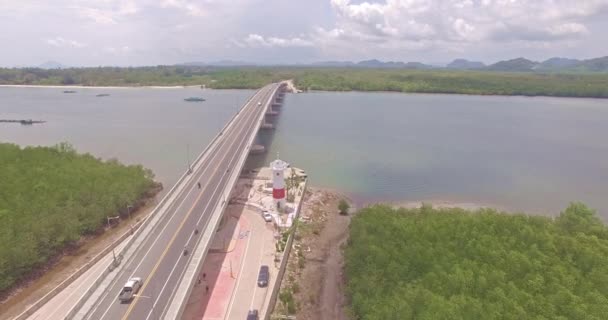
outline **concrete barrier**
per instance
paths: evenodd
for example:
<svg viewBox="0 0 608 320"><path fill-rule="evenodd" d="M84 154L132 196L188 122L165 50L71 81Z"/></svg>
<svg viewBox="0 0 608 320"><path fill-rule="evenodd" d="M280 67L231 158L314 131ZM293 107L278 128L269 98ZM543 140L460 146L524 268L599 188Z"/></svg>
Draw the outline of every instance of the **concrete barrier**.
<svg viewBox="0 0 608 320"><path fill-rule="evenodd" d="M139 231L143 232L145 227L153 220L153 218L161 212L164 214L168 208L161 210L162 208L173 195L174 192L191 176L190 167L179 179L169 192L167 193L155 208L152 213L143 220L142 224L138 230ZM85 303L113 269L108 266L100 276L95 280L93 285L84 293L76 304L75 304L66 317L66 319L72 319L78 313ZM230 120L211 141L204 150L200 153L191 166L196 167L206 155L209 150L213 147L226 129L231 126L234 120L239 114L240 112L234 114ZM140 236L139 232L137 233L121 251L118 255L123 256L131 247L136 238ZM154 226L152 226L142 240L143 241L139 241L138 246L142 244ZM247 101L247 103L254 97L252 96ZM82 317L86 318L86 312ZM157 222L162 217L158 217ZM110 283L116 280L113 279ZM178 194L182 191L180 190ZM130 256L127 260L131 258Z"/></svg>
<svg viewBox="0 0 608 320"><path fill-rule="evenodd" d="M267 307L264 319L269 320L271 315L274 310L278 296L280 290L283 277L286 270L287 264L295 235L297 228L297 222L293 224L294 228L289 236L283 253L279 270L275 284L273 288L269 302ZM304 198L308 181L308 178L306 178L303 188L302 194L297 210L295 220L296 222L300 214L300 212Z"/></svg>
<svg viewBox="0 0 608 320"><path fill-rule="evenodd" d="M23 312L12 320L23 320L33 314L45 304L73 282L76 279L94 265L131 234L131 230L123 234L100 252L100 253L96 255L84 265L55 287L41 298L31 305Z"/></svg>
<svg viewBox="0 0 608 320"><path fill-rule="evenodd" d="M201 269L209 247L223 213L228 203L226 202L218 202L211 219L209 221L192 254L190 262L180 283L179 288L176 293L164 318L173 320L181 318L187 304L187 300L191 293L195 283L194 279L196 279ZM238 179L248 156L250 152L243 152L238 161L238 166L239 170L231 170L231 175L226 185L231 187L228 191L228 199L234 185ZM251 133L246 146L251 147L257 134L257 130ZM256 122L260 124L265 116L265 109ZM272 99L267 102L266 108L269 107ZM278 86L273 95L279 90ZM205 242L205 246L200 244Z"/></svg>
<svg viewBox="0 0 608 320"><path fill-rule="evenodd" d="M130 230L122 235L89 261L41 298L31 305L24 311L12 320L24 320L35 312L73 282L81 275L88 270L129 236L133 232ZM140 221L136 223L133 228L138 231L143 229L151 219L173 194L177 188L190 174L187 170L161 200L150 214ZM222 134L230 125L239 113L235 113L227 123L193 162L193 166L197 165L206 153L217 141ZM89 289L89 293L95 290L108 273L109 265L100 277L98 277L94 283ZM84 301L88 297L85 293L71 310L66 318L71 318ZM136 236L134 235L126 246L121 251L118 256L122 257L124 252L129 248ZM247 104L253 97L252 95L247 101Z"/></svg>

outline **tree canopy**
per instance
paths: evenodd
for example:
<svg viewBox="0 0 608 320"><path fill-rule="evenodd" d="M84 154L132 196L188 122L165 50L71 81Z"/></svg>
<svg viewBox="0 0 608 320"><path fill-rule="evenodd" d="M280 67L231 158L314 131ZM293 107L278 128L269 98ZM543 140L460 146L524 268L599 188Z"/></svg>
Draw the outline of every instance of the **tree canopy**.
<svg viewBox="0 0 608 320"><path fill-rule="evenodd" d="M66 142L53 147L30 147L22 148L13 144L0 143L0 292L9 288L19 279L38 266L42 265L68 245L72 244L85 234L96 232L103 224L107 216L126 214L126 207L142 197L155 185L152 172L139 165L124 166L116 160L103 161L88 154L79 154Z"/></svg>
<svg viewBox="0 0 608 320"><path fill-rule="evenodd" d="M437 209L427 206L417 209L395 209L380 205L363 209L353 219L350 228L350 238L345 252L348 295L351 299L352 312L359 319L596 319L605 319L608 314L608 230L597 217L594 211L579 203L573 203L556 218L501 213L488 209L471 212L460 209Z"/></svg>
<svg viewBox="0 0 608 320"><path fill-rule="evenodd" d="M157 66L153 67L123 68L113 67L57 69L49 70L35 68L9 69L0 67L0 84L61 85L110 86L143 86L150 85L159 86L200 85L218 89L254 89L279 80L292 79L300 89L335 91L381 91L459 94L587 97L608 98L608 73L598 73L508 72L486 71L391 69L356 68L269 67L237 67L225 68L206 66Z"/></svg>

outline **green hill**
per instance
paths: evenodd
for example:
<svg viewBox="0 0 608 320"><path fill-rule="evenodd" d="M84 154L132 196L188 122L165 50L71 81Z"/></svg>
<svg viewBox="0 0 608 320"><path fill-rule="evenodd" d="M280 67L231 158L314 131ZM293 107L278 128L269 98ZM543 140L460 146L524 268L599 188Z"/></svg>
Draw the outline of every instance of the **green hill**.
<svg viewBox="0 0 608 320"><path fill-rule="evenodd" d="M516 59L508 60L504 61L500 61L494 64L490 65L485 68L486 70L497 71L519 71L517 72L526 71L533 71L535 67L536 67L538 63L524 58L518 58Z"/></svg>

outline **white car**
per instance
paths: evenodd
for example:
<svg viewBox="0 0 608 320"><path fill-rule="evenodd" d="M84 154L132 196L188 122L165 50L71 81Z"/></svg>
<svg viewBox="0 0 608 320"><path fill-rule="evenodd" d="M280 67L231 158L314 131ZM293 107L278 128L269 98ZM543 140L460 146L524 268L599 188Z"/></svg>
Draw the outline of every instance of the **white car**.
<svg viewBox="0 0 608 320"><path fill-rule="evenodd" d="M271 222L273 219L272 215L267 211L264 211L262 214L263 219L267 222Z"/></svg>
<svg viewBox="0 0 608 320"><path fill-rule="evenodd" d="M263 104L260 102L258 102L258 106L261 106Z"/></svg>
<svg viewBox="0 0 608 320"><path fill-rule="evenodd" d="M138 291L143 283L142 278L136 277L129 279L121 291L119 295L119 300L122 302L129 302L134 296Z"/></svg>

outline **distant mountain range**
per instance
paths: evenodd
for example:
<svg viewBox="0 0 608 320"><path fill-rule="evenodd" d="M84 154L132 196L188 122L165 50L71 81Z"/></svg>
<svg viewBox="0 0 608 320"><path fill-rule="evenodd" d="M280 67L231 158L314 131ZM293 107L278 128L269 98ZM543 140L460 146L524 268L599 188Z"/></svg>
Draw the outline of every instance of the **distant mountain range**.
<svg viewBox="0 0 608 320"><path fill-rule="evenodd" d="M284 66L313 67L331 67L342 68L346 67L359 68L392 69L439 69L493 71L512 72L608 72L608 56L599 58L582 60L554 57L542 62L533 61L522 57L514 59L501 61L488 65L481 62L462 59L457 59L448 64L444 67L431 65L418 62L381 61L376 59L366 60L358 62L346 61L325 61L315 62L308 64L293 64ZM180 65L195 66L213 66L224 67L247 66L264 66L266 65L240 61L225 60L211 63L197 62L185 63Z"/></svg>
<svg viewBox="0 0 608 320"><path fill-rule="evenodd" d="M412 69L416 70L437 69L490 71L511 72L608 72L608 56L583 60L556 57L540 62L530 60L522 57L514 59L500 61L486 66L483 62L465 60L467 59L456 59L444 67L435 65L431 65L418 62L408 62L390 61L384 62L376 59L366 60L358 62L346 61L323 61L306 64L284 64L279 66L292 67L310 67L359 68L390 69ZM270 64L263 64L244 61L226 60L212 62L192 62L177 64L181 66L222 67L273 66ZM68 67L58 62L53 61L49 61L36 67L46 69L63 69Z"/></svg>
<svg viewBox="0 0 608 320"><path fill-rule="evenodd" d="M54 61L48 61L36 67L43 69L61 69L66 68L66 66L61 64L61 63Z"/></svg>
<svg viewBox="0 0 608 320"><path fill-rule="evenodd" d="M447 65L446 68L451 69L481 69L487 66L482 62L470 61L463 59L457 59Z"/></svg>
<svg viewBox="0 0 608 320"><path fill-rule="evenodd" d="M555 57L541 62L533 61L522 57L514 59L502 61L486 66L478 62L472 62L462 59L458 59L448 65L447 68L458 69L472 69L509 72L596 72L608 72L608 56L593 59L581 60Z"/></svg>

